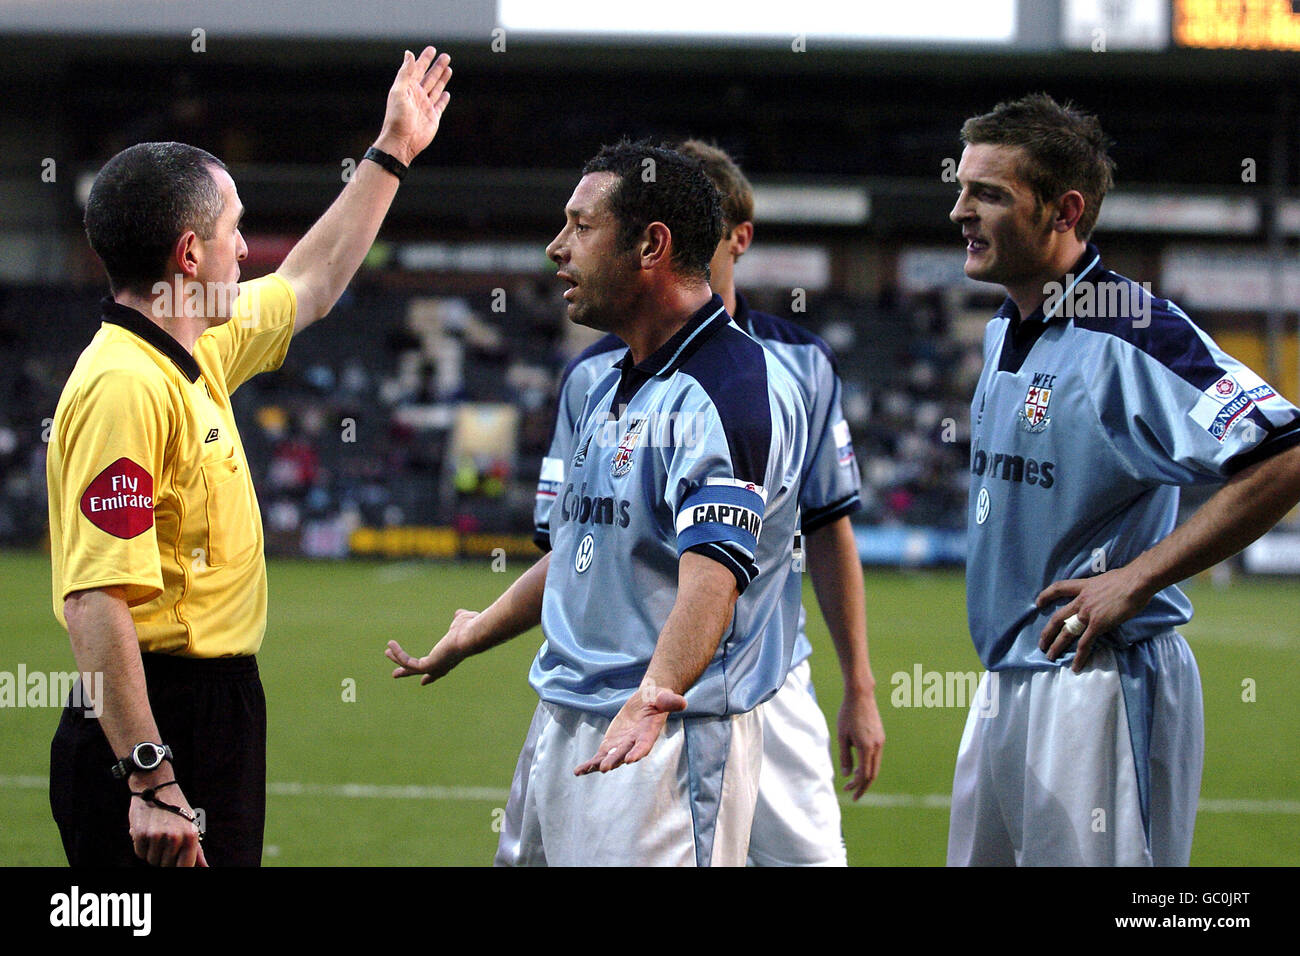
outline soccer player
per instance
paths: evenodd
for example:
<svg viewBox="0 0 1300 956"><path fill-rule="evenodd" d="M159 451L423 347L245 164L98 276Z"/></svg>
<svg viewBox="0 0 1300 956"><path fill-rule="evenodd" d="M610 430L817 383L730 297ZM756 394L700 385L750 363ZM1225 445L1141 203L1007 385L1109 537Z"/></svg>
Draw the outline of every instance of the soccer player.
<svg viewBox="0 0 1300 956"><path fill-rule="evenodd" d="M68 702L52 744L51 805L71 865L259 865L261 857L265 800L265 703L255 661L266 623L266 574L259 509L230 404L230 393L254 375L281 365L291 337L330 311L375 238L407 166L432 141L447 103L448 57L428 47L417 57L408 51L389 92L382 131L342 193L271 276L237 285L246 247L238 226L243 212L234 181L219 159L181 143L142 143L114 156L96 176L84 216L89 241L105 265L112 293L103 303L103 324L69 377L56 411L47 458L54 613L67 628L79 671L104 674L102 715L96 720Z"/></svg>
<svg viewBox="0 0 1300 956"><path fill-rule="evenodd" d="M724 232L710 263L710 287L719 294L736 324L780 358L796 380L809 414L809 436L800 499L803 538L814 587L836 647L845 681L837 733L843 771L854 775L847 788L859 799L877 774L884 738L868 656L862 571L849 516L860 507L860 481L848 428L840 407L841 388L832 351L821 339L788 320L751 310L734 283L734 265L750 246L754 232L752 187L735 162L720 148L694 139L680 145L680 152L700 161L722 198ZM791 670L777 695L763 707L763 759L757 808L750 839L749 860L754 865L847 865L826 721L815 699L808 662L812 649L804 633L801 578L792 574L785 594L797 619L797 639ZM535 539L543 550L549 549L549 517L566 472L563 450L571 444L574 424L588 388L622 355L625 348L617 336L607 335L574 359L564 373L551 452L543 463L535 506Z"/></svg>
<svg viewBox="0 0 1300 956"><path fill-rule="evenodd" d="M622 359L589 388L565 453L567 476L554 509L549 551L482 614L458 611L446 636L423 659L415 660L393 641L387 650L397 678L421 672L430 683L464 659L541 623L545 639L531 667L530 682L541 699L520 755L496 859L500 865L743 865L758 787L762 726L756 708L776 691L785 677L795 638L781 604L790 569L807 422L797 388L778 360L733 324L720 298L708 286L709 262L723 230L718 194L697 164L666 148L626 142L604 148L588 163L565 209L566 223L546 251L559 268L569 320L615 334L627 345Z"/></svg>
<svg viewBox="0 0 1300 956"><path fill-rule="evenodd" d="M955 769L948 849L950 865L1187 865L1203 764L1201 683L1191 651L1176 629L1191 618L1191 606L1176 583L1232 555L1269 529L1300 499L1300 412L1238 361L1223 353L1177 305L1108 270L1090 236L1114 170L1098 120L1039 94L1003 104L963 125L958 198L950 214L966 239L966 275L1005 286L1007 298L988 326L984 342L985 365L973 399L967 588L970 634L987 672L965 727ZM1175 528L1181 484L1225 482L1182 526Z"/></svg>

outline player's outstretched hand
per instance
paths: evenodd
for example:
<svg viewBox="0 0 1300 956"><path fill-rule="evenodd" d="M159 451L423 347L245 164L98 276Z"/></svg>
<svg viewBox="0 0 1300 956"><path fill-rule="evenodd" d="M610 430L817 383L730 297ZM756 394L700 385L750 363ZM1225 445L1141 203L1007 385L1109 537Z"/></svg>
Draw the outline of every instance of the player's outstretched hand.
<svg viewBox="0 0 1300 956"><path fill-rule="evenodd" d="M575 775L583 775L598 771L604 774L626 763L633 763L647 756L662 732L669 714L685 710L687 705L685 697L670 690L647 685L631 696L611 722L597 754L574 770Z"/></svg>
<svg viewBox="0 0 1300 956"><path fill-rule="evenodd" d="M133 796L130 802L128 817L128 830L136 855L153 866L172 867L207 867L200 840L200 833L196 824L168 810ZM160 790L158 797L192 814L193 811L178 785Z"/></svg>
<svg viewBox="0 0 1300 956"><path fill-rule="evenodd" d="M1079 673L1087 663L1097 638L1113 630L1139 612L1150 600L1152 595L1141 590L1125 566L1092 577L1056 581L1037 595L1036 604L1041 610L1062 599L1068 602L1055 611L1040 634L1039 647L1054 662L1078 640L1072 671ZM1075 614L1084 630L1073 633L1065 625Z"/></svg>
<svg viewBox="0 0 1300 956"><path fill-rule="evenodd" d="M382 130L376 145L408 166L430 143L437 133L442 115L448 104L450 95L445 88L452 74L447 53L437 55L435 48L428 45L418 57L409 51L405 51L403 63L388 94L386 111Z"/></svg>
<svg viewBox="0 0 1300 956"><path fill-rule="evenodd" d="M842 772L853 777L843 789L853 794L852 799L856 801L864 794L878 774L886 735L873 692L855 694L846 693L838 716L837 727ZM855 771L854 750L859 755Z"/></svg>
<svg viewBox="0 0 1300 956"><path fill-rule="evenodd" d="M467 656L467 632L471 623L479 616L479 612L458 609L446 634L424 658L415 658L406 652L396 640L389 641L384 654L388 659L398 665L391 674L395 679L419 674L423 675L420 684L426 685L444 676Z"/></svg>

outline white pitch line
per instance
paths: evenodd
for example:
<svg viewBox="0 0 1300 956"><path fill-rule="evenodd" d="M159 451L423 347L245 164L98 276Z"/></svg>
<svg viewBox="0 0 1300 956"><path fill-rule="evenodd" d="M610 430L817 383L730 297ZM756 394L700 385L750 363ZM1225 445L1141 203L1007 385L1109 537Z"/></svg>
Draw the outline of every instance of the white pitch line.
<svg viewBox="0 0 1300 956"><path fill-rule="evenodd" d="M358 799L399 799L461 801L495 801L503 804L509 798L509 790L487 787L419 785L383 785L348 783L336 785L313 783L267 783L268 796L309 796L314 795Z"/></svg>
<svg viewBox="0 0 1300 956"><path fill-rule="evenodd" d="M1300 800L1275 799L1271 800L1256 799L1204 798L1198 802L1198 813L1225 814L1265 814L1300 815ZM918 795L907 794L867 793L857 803L845 796L840 797L841 806L847 807L908 808L947 809L951 806L951 796L940 794Z"/></svg>
<svg viewBox="0 0 1300 956"><path fill-rule="evenodd" d="M371 572L374 579L383 583L389 583L414 577L427 571L428 565L421 562L409 561L383 565Z"/></svg>
<svg viewBox="0 0 1300 956"><path fill-rule="evenodd" d="M504 803L509 797L509 790L490 787L419 785L387 785L356 783L332 784L289 782L273 782L266 785L269 796L318 796L349 799L397 799L443 801L479 801ZM1207 799L1199 800L1198 813L1300 815L1300 800L1272 799ZM948 809L952 800L946 794L913 794L869 793L856 802L841 796L842 805L851 807ZM0 789L44 789L48 787L48 778L40 776L0 776Z"/></svg>

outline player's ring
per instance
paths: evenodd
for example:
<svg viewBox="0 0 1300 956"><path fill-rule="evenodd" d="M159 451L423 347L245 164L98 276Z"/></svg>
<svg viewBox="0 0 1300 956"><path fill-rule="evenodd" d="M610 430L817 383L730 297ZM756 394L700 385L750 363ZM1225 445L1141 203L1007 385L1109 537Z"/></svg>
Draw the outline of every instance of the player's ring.
<svg viewBox="0 0 1300 956"><path fill-rule="evenodd" d="M1064 629L1071 637L1077 637L1085 631L1086 627L1085 623L1081 621L1078 615L1074 614L1065 620L1063 624Z"/></svg>

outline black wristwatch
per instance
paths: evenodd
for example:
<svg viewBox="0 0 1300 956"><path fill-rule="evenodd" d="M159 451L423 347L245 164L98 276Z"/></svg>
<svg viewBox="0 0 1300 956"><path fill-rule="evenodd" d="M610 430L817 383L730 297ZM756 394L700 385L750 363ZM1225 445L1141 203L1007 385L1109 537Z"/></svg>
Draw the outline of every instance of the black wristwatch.
<svg viewBox="0 0 1300 956"><path fill-rule="evenodd" d="M134 746L128 756L117 761L111 768L112 775L119 779L125 779L135 772L149 772L157 769L164 760L172 761L172 753L170 748L164 745L150 742L141 742Z"/></svg>

